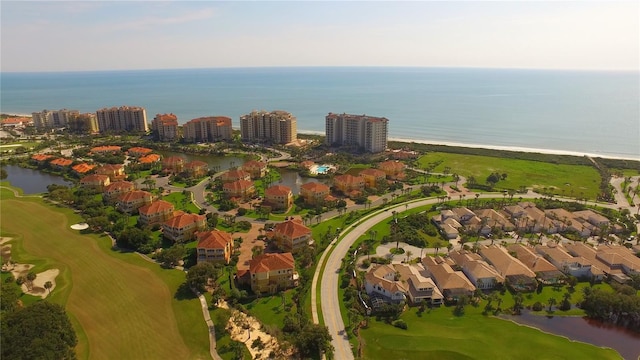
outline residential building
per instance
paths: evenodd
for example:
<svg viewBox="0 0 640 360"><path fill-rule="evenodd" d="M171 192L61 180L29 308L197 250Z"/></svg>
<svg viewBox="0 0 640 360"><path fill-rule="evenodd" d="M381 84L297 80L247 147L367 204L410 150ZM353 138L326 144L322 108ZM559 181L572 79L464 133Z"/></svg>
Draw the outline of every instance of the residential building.
<svg viewBox="0 0 640 360"><path fill-rule="evenodd" d="M223 184L223 192L227 198L238 198L244 200L250 199L255 193L255 187L253 182L249 180L236 180L238 181L228 182Z"/></svg>
<svg viewBox="0 0 640 360"><path fill-rule="evenodd" d="M76 174L80 175L84 175L90 172L97 166L93 164L81 163L73 166L72 165L72 169Z"/></svg>
<svg viewBox="0 0 640 360"><path fill-rule="evenodd" d="M409 304L416 305L426 302L432 305L439 305L443 302L444 297L432 279L426 276L424 267L420 264L411 265L401 264L394 264L393 267L396 271L400 283L406 287L405 293L409 300Z"/></svg>
<svg viewBox="0 0 640 360"><path fill-rule="evenodd" d="M500 275L504 277L509 285L516 291L529 291L533 290L537 287L536 274L520 261L509 254L505 248L492 245L488 247L480 245L479 253L485 261L494 267Z"/></svg>
<svg viewBox="0 0 640 360"><path fill-rule="evenodd" d="M242 169L250 174L251 179L259 179L263 177L267 174L268 167L266 162L251 160L246 162L242 165Z"/></svg>
<svg viewBox="0 0 640 360"><path fill-rule="evenodd" d="M157 114L152 121L152 131L155 138L160 141L174 141L178 139L179 135L178 120L176 115L172 114Z"/></svg>
<svg viewBox="0 0 640 360"><path fill-rule="evenodd" d="M119 182L114 182L108 185L104 188L103 195L108 202L112 202L116 200L121 195L135 190L135 185L133 182L125 181L117 181Z"/></svg>
<svg viewBox="0 0 640 360"><path fill-rule="evenodd" d="M202 161L195 160L188 163L184 166L184 170L190 177L195 178L200 178L208 174L209 168L207 163Z"/></svg>
<svg viewBox="0 0 640 360"><path fill-rule="evenodd" d="M100 133L111 132L128 132L132 131L141 132L149 132L147 121L145 108L139 107L122 106L120 107L104 108L96 111L96 115L98 120L98 125Z"/></svg>
<svg viewBox="0 0 640 360"><path fill-rule="evenodd" d="M124 166L121 164L106 164L95 169L95 174L101 174L109 176L112 182L124 180L126 177Z"/></svg>
<svg viewBox="0 0 640 360"><path fill-rule="evenodd" d="M322 205L331 197L330 192L330 188L326 185L322 183L316 182L309 182L300 186L300 194L304 199L305 203L313 205L317 204Z"/></svg>
<svg viewBox="0 0 640 360"><path fill-rule="evenodd" d="M94 189L102 192L106 187L110 185L110 178L106 175L91 174L80 179L80 185L83 187Z"/></svg>
<svg viewBox="0 0 640 360"><path fill-rule="evenodd" d="M117 154L121 152L121 146L109 145L105 146L100 146L94 147L89 151L93 154Z"/></svg>
<svg viewBox="0 0 640 360"><path fill-rule="evenodd" d="M434 257L426 256L422 258L422 264L425 270L425 275L431 277L444 296L449 300L457 300L459 297L471 295L475 291L475 287L462 271L456 271L440 257Z"/></svg>
<svg viewBox="0 0 640 360"><path fill-rule="evenodd" d="M139 158L147 155L153 152L153 150L149 148L141 147L133 147L128 149L127 154L132 157Z"/></svg>
<svg viewBox="0 0 640 360"><path fill-rule="evenodd" d="M232 182L240 180L244 180L249 181L251 178L251 174L241 169L231 169L221 174L220 178L223 183Z"/></svg>
<svg viewBox="0 0 640 360"><path fill-rule="evenodd" d="M61 170L63 170L69 167L73 162L73 160L69 159L61 158L57 158L50 161L49 164L55 168Z"/></svg>
<svg viewBox="0 0 640 360"><path fill-rule="evenodd" d="M232 139L232 119L225 116L215 116L211 117L203 117L191 120L183 125L183 136L186 142L212 142Z"/></svg>
<svg viewBox="0 0 640 360"><path fill-rule="evenodd" d="M33 119L30 117L9 117L0 121L0 125L4 128L10 128L14 129L23 128L30 125L33 125Z"/></svg>
<svg viewBox="0 0 640 360"><path fill-rule="evenodd" d="M80 114L72 113L68 118L67 123L67 127L70 132L81 134L93 134L98 133L99 129L96 115L93 113L86 113Z"/></svg>
<svg viewBox="0 0 640 360"><path fill-rule="evenodd" d="M44 110L40 112L32 112L32 118L36 129L40 131L45 130L66 127L71 117L79 115L79 110L74 110L62 109L60 110Z"/></svg>
<svg viewBox="0 0 640 360"><path fill-rule="evenodd" d="M54 158L54 156L50 154L35 154L31 156L31 159L40 165L44 164L47 161L53 158Z"/></svg>
<svg viewBox="0 0 640 360"><path fill-rule="evenodd" d="M197 257L197 263L207 262L227 264L230 262L233 251L233 240L231 234L218 230L213 230L205 232L199 233L197 235L198 243L196 247Z"/></svg>
<svg viewBox="0 0 640 360"><path fill-rule="evenodd" d="M182 158L178 156L173 156L162 159L162 167L164 172L177 174L182 172L184 170L185 160Z"/></svg>
<svg viewBox="0 0 640 360"><path fill-rule="evenodd" d="M187 242L195 238L195 233L198 231L204 231L206 228L206 215L190 214L179 211L177 214L162 224L163 232L163 236L175 242L180 243Z"/></svg>
<svg viewBox="0 0 640 360"><path fill-rule="evenodd" d="M515 225L513 224L502 214L493 209L481 209L474 211L474 212L479 219L480 218L482 223L488 226L492 229L499 229L506 232L515 231Z"/></svg>
<svg viewBox="0 0 640 360"><path fill-rule="evenodd" d="M250 114L242 115L240 119L241 136L243 141L255 142L256 141L265 141L280 144L286 144L291 143L297 140L297 120L292 114L285 111L277 110L270 112L253 110Z"/></svg>
<svg viewBox="0 0 640 360"><path fill-rule="evenodd" d="M482 259L482 257L475 253L465 250L457 250L449 253L449 257L461 268L463 272L475 287L482 290L489 290L494 288L499 284L504 283L505 278L501 275L492 267Z"/></svg>
<svg viewBox="0 0 640 360"><path fill-rule="evenodd" d="M173 216L175 209L174 205L171 203L163 200L159 200L143 206L138 209L139 215L140 213L139 221L141 224L149 226L158 223L162 223L168 220Z"/></svg>
<svg viewBox="0 0 640 360"><path fill-rule="evenodd" d="M385 173L389 179L399 179L404 177L405 164L401 162L397 161L386 161L377 165L379 169L385 172Z"/></svg>
<svg viewBox="0 0 640 360"><path fill-rule="evenodd" d="M273 228L271 236L276 242L279 248L294 254L306 248L313 243L312 230L296 220L289 220L278 224Z"/></svg>
<svg viewBox="0 0 640 360"><path fill-rule="evenodd" d="M139 190L134 190L127 193L119 195L117 199L116 207L121 211L127 213L132 214L137 212L139 208L145 205L151 204L153 200L153 195L147 191Z"/></svg>
<svg viewBox="0 0 640 360"><path fill-rule="evenodd" d="M330 146L350 146L360 148L367 152L376 153L385 151L387 146L388 128L388 119L381 117L374 117L363 115L339 114L329 113L326 117L326 144Z"/></svg>
<svg viewBox="0 0 640 360"><path fill-rule="evenodd" d="M363 178L366 187L370 188L374 188L378 187L381 183L386 183L386 173L382 170L370 168L371 169L365 169L359 172L359 176Z"/></svg>
<svg viewBox="0 0 640 360"><path fill-rule="evenodd" d="M522 244L512 244L507 247L507 249L511 255L512 254L536 274L537 280L547 284L555 284L561 282L565 275L554 265L542 256L536 253L534 248L529 247Z"/></svg>
<svg viewBox="0 0 640 360"><path fill-rule="evenodd" d="M265 197L264 204L273 207L271 209L288 211L293 204L293 195L291 190L289 187L281 185L273 185L265 190Z"/></svg>
<svg viewBox="0 0 640 360"><path fill-rule="evenodd" d="M143 156L138 159L138 164L143 167L146 168L150 168L159 163L161 159L161 156L157 154L149 154L144 156Z"/></svg>
<svg viewBox="0 0 640 360"><path fill-rule="evenodd" d="M386 301L394 303L398 303L406 301L406 285L396 279L396 269L391 265L379 265L371 268L365 275L365 291L371 296L369 297L380 296Z"/></svg>
<svg viewBox="0 0 640 360"><path fill-rule="evenodd" d="M545 245L539 245L535 247L535 251L540 254L565 274L577 277L578 278L585 278L600 282L604 277L604 273L602 269L592 264L592 261L585 258L576 253L570 255L564 247L549 242Z"/></svg>
<svg viewBox="0 0 640 360"><path fill-rule="evenodd" d="M631 275L640 274L640 261L631 250L623 246L613 245L602 245L598 246L597 250L581 242L577 242L573 244L567 244L566 248L569 253L575 256L580 256L586 259L595 266L601 269L608 275L622 274Z"/></svg>
<svg viewBox="0 0 640 360"><path fill-rule="evenodd" d="M343 175L339 175L334 177L334 187L341 192L346 195L359 195L364 189L365 181L362 177L358 176L354 176L347 174Z"/></svg>
<svg viewBox="0 0 640 360"><path fill-rule="evenodd" d="M249 261L249 276L251 289L256 293L275 293L280 290L284 290L293 287L297 286L298 280L298 275L295 269L294 259L292 253L270 253L257 256Z"/></svg>

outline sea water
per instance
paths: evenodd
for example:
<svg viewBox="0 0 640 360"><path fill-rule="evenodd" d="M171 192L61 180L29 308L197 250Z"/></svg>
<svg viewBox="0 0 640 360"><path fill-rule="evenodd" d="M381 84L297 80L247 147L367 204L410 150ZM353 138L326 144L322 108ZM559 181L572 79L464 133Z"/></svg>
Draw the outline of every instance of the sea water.
<svg viewBox="0 0 640 360"><path fill-rule="evenodd" d="M633 72L441 68L302 67L298 68L232 68L40 73L1 73L1 112L6 113L29 113L46 109L66 108L89 112L105 107L128 105L146 107L149 122L157 113L175 113L182 124L196 117L219 115L232 117L234 127L239 127L239 117L254 110L286 110L298 118L298 131L324 133L324 118L329 112L363 114L389 118L389 138L450 144L473 144L486 147L535 149L557 152L640 159L640 106L639 73Z"/></svg>

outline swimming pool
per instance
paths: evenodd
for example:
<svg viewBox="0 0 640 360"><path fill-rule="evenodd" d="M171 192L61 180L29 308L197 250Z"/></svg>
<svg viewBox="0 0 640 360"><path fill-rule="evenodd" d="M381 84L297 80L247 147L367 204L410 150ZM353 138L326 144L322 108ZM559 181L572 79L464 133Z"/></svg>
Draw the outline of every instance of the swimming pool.
<svg viewBox="0 0 640 360"><path fill-rule="evenodd" d="M329 171L330 167L329 165L318 165L316 171L317 173L321 174L325 174Z"/></svg>

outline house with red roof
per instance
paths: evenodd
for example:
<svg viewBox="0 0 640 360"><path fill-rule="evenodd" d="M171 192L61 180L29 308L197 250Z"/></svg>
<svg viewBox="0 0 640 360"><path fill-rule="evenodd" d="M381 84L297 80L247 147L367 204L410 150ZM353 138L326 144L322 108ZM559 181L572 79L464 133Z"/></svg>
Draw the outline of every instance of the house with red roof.
<svg viewBox="0 0 640 360"><path fill-rule="evenodd" d="M95 174L101 174L109 176L112 182L124 180L126 178L126 174L124 169L124 165L120 164L105 164L95 169Z"/></svg>
<svg viewBox="0 0 640 360"><path fill-rule="evenodd" d="M231 169L221 175L220 178L223 183L232 182L240 180L247 180L247 181L251 179L251 174L241 169Z"/></svg>
<svg viewBox="0 0 640 360"><path fill-rule="evenodd" d="M197 178L203 177L204 176L208 174L209 168L207 163L202 161L194 160L194 161L187 163L184 168L184 171L188 173L190 177Z"/></svg>
<svg viewBox="0 0 640 360"><path fill-rule="evenodd" d="M31 160L34 160L36 163L41 164L42 164L48 160L49 160L55 157L54 156L50 154L33 154L35 155L31 156Z"/></svg>
<svg viewBox="0 0 640 360"><path fill-rule="evenodd" d="M275 293L280 290L291 288L297 286L298 282L298 275L295 269L295 263L292 253L270 253L257 256L249 261L249 271L248 275L251 288L255 293Z"/></svg>
<svg viewBox="0 0 640 360"><path fill-rule="evenodd" d="M135 184L131 182L125 181L119 181L111 183L104 188L103 193L104 198L108 201L114 201L121 195L135 190Z"/></svg>
<svg viewBox="0 0 640 360"><path fill-rule="evenodd" d="M396 179L404 177L404 171L405 167L404 163L397 161L386 161L379 164L378 168L386 173L387 177L391 179Z"/></svg>
<svg viewBox="0 0 640 360"><path fill-rule="evenodd" d="M173 216L175 209L174 205L171 203L163 200L159 200L143 206L138 209L140 215L139 220L140 223L147 226L155 224L164 222L168 220Z"/></svg>
<svg viewBox="0 0 640 360"><path fill-rule="evenodd" d="M305 203L312 205L318 204L322 206L330 195L330 188L326 185L322 183L316 182L310 182L304 184L300 186L300 194L304 199Z"/></svg>
<svg viewBox="0 0 640 360"><path fill-rule="evenodd" d="M204 231L206 228L206 215L191 214L178 211L175 215L162 224L163 233L164 237L175 242L187 242L195 238L195 233L199 231Z"/></svg>
<svg viewBox="0 0 640 360"><path fill-rule="evenodd" d="M243 163L242 169L250 174L251 179L259 179L265 176L267 172L267 163L265 162L251 160Z"/></svg>
<svg viewBox="0 0 640 360"><path fill-rule="evenodd" d="M358 176L354 176L347 174L334 177L334 185L336 189L340 191L344 194L351 197L355 197L360 195L364 189L365 182L363 177Z"/></svg>
<svg viewBox="0 0 640 360"><path fill-rule="evenodd" d="M370 188L374 188L378 186L384 182L386 182L386 173L382 170L370 168L371 169L365 169L359 172L359 176L363 178L366 187Z"/></svg>
<svg viewBox="0 0 640 360"><path fill-rule="evenodd" d="M171 173L180 173L184 170L185 160L182 158L178 156L172 156L170 157L164 158L162 161L162 167L164 172Z"/></svg>
<svg viewBox="0 0 640 360"><path fill-rule="evenodd" d="M138 164L142 167L147 169L152 167L160 162L161 156L157 154L149 154L138 158Z"/></svg>
<svg viewBox="0 0 640 360"><path fill-rule="evenodd" d="M108 176L96 174L92 174L84 177L80 179L80 185L83 187L97 190L101 192L110 184L110 180Z"/></svg>
<svg viewBox="0 0 640 360"><path fill-rule="evenodd" d="M63 170L69 167L73 162L71 159L59 158L57 158L50 161L49 164L55 168L61 170Z"/></svg>
<svg viewBox="0 0 640 360"><path fill-rule="evenodd" d="M110 146L101 146L95 147L91 149L91 153L98 154L105 154L109 153L114 154L121 152L121 148L122 147L118 146L108 145Z"/></svg>
<svg viewBox="0 0 640 360"><path fill-rule="evenodd" d="M293 194L290 188L286 186L282 185L273 185L265 190L265 197L264 204L270 206L274 209L288 211L293 204Z"/></svg>
<svg viewBox="0 0 640 360"><path fill-rule="evenodd" d="M93 170L96 166L96 165L84 163L80 163L80 164L75 165L71 168L76 174L83 175L88 173Z"/></svg>
<svg viewBox="0 0 640 360"><path fill-rule="evenodd" d="M233 240L231 234L218 230L212 230L206 232L198 233L197 237L198 243L196 248L197 252L197 263L206 262L229 264L233 250Z"/></svg>
<svg viewBox="0 0 640 360"><path fill-rule="evenodd" d="M151 204L153 200L153 195L147 191L139 190L135 190L118 196L116 206L120 211L131 214L136 212L141 207L145 205Z"/></svg>
<svg viewBox="0 0 640 360"><path fill-rule="evenodd" d="M311 229L296 220L290 220L283 222L276 225L271 232L271 237L277 244L279 248L289 252L296 253L304 249L313 243L312 233Z"/></svg>
<svg viewBox="0 0 640 360"><path fill-rule="evenodd" d="M223 191L226 197L230 199L233 198L239 198L245 200L250 199L255 193L255 187L253 182L249 180L237 180L237 181L225 183L223 185Z"/></svg>
<svg viewBox="0 0 640 360"><path fill-rule="evenodd" d="M141 147L132 147L127 152L129 156L135 157L137 158L150 154L153 150L149 148Z"/></svg>

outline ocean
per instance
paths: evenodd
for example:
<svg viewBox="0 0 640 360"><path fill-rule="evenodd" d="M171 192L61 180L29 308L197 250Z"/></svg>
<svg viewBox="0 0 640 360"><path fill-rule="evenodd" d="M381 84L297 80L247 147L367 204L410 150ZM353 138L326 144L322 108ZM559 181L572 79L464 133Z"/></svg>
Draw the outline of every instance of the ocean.
<svg viewBox="0 0 640 360"><path fill-rule="evenodd" d="M303 67L299 68L232 68L41 73L0 73L0 112L26 114L44 109L66 108L89 112L105 107L129 105L146 107L149 123L157 113L175 113L181 124L201 116L224 115L232 118L234 127L239 127L239 116L255 110L283 110L291 112L298 120L298 132L324 133L324 118L329 112L363 114L389 118L389 138L443 144L461 144L484 147L640 159L640 78L637 72L435 68Z"/></svg>

